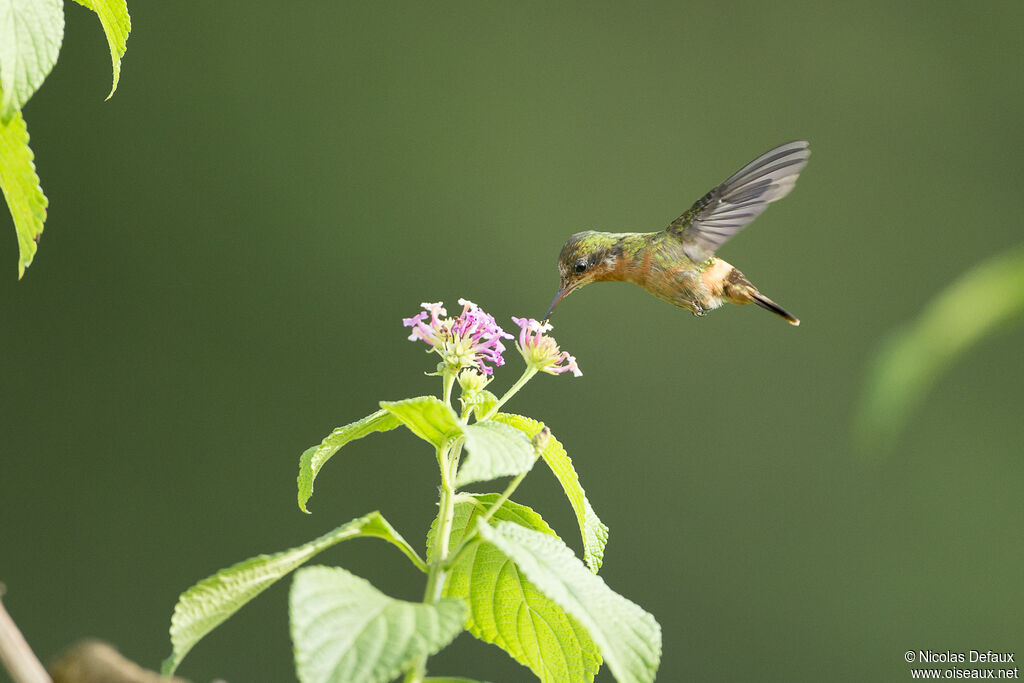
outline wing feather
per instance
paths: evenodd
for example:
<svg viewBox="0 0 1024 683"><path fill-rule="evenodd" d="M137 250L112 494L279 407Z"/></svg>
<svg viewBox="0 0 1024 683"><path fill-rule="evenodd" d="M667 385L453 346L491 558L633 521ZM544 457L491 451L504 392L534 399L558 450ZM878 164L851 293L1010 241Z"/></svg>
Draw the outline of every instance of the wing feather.
<svg viewBox="0 0 1024 683"><path fill-rule="evenodd" d="M681 235L686 255L695 262L702 262L712 257L717 249L752 221L766 209L768 204L784 197L792 190L799 174L807 163L810 153L808 141L798 140L785 143L766 152L746 165L700 199L684 214L671 223L668 229Z"/></svg>

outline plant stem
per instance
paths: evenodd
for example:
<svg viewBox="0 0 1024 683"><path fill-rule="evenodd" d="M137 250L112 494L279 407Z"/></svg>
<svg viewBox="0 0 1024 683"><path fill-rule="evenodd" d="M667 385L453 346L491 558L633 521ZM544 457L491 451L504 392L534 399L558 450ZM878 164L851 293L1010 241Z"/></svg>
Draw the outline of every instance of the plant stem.
<svg viewBox="0 0 1024 683"><path fill-rule="evenodd" d="M403 680L403 683L422 683L425 675L425 657L423 661L415 663L407 672Z"/></svg>
<svg viewBox="0 0 1024 683"><path fill-rule="evenodd" d="M438 459L441 469L441 481L439 507L439 518L433 542L436 549L434 556L428 566L428 574L424 597L424 603L434 603L441 599L447 573L446 562L449 552L449 545L454 517L454 500L455 494L452 484L461 451L461 443L453 447L447 445L438 451ZM427 657L418 659L408 671L404 679L405 683L421 683L425 675ZM450 382L446 382L446 388L450 393Z"/></svg>
<svg viewBox="0 0 1024 683"><path fill-rule="evenodd" d="M498 509L507 501L529 472L529 470L521 473L511 480L509 484L503 492L480 519L484 522L488 522L495 512Z"/></svg>
<svg viewBox="0 0 1024 683"><path fill-rule="evenodd" d="M514 478L495 502L488 508L484 512L479 519L485 523L488 522L494 514L510 497L521 483L529 471L521 473ZM445 570L453 565L462 553L471 543L477 535L475 524L472 529L468 533L464 535L458 547L451 553L450 558L446 565ZM479 502L477 505L482 506Z"/></svg>
<svg viewBox="0 0 1024 683"><path fill-rule="evenodd" d="M455 378L455 373L446 367L442 372L443 390L443 400L445 404L450 405L451 401L451 396L453 385Z"/></svg>
<svg viewBox="0 0 1024 683"><path fill-rule="evenodd" d="M478 421L482 421L490 418L510 399L538 372L537 368L528 365L526 369L522 375L487 413L487 414Z"/></svg>
<svg viewBox="0 0 1024 683"><path fill-rule="evenodd" d="M444 563L448 556L450 538L454 516L454 493L449 486L442 486L439 505L440 509L439 522L435 539L436 552L433 560L428 567L428 574L427 583L424 595L424 602L430 603L438 601L441 597L446 577Z"/></svg>

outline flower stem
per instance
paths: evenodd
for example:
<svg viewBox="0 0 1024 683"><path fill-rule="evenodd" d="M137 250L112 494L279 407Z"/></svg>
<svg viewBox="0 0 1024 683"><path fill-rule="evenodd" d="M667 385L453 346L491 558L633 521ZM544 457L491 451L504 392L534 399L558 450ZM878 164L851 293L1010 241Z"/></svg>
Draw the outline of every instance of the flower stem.
<svg viewBox="0 0 1024 683"><path fill-rule="evenodd" d="M485 420L490 418L529 381L538 371L536 367L528 365L523 374L487 413L479 421Z"/></svg>

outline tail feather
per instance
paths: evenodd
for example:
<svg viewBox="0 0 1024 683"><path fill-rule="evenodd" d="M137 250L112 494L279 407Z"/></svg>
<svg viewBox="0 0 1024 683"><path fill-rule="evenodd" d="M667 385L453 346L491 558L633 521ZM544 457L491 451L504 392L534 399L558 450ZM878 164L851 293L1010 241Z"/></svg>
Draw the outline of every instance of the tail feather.
<svg viewBox="0 0 1024 683"><path fill-rule="evenodd" d="M792 325L797 326L800 324L800 320L770 299L759 292L755 290L749 293L754 303L767 310L772 312L786 320Z"/></svg>
<svg viewBox="0 0 1024 683"><path fill-rule="evenodd" d="M752 302L786 320L794 326L798 326L801 321L770 299L760 293L754 285L749 282L737 268L723 264L731 270L725 275L721 290L726 300L739 304L744 304Z"/></svg>

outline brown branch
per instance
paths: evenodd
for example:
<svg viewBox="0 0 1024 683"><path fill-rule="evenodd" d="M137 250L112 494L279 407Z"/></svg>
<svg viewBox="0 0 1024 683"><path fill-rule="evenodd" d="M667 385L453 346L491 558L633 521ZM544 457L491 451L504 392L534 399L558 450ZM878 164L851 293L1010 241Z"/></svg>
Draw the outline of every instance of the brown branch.
<svg viewBox="0 0 1024 683"><path fill-rule="evenodd" d="M15 683L52 683L50 677L32 650L3 605L2 598L5 588L0 583L0 660L11 676Z"/></svg>
<svg viewBox="0 0 1024 683"><path fill-rule="evenodd" d="M188 683L180 678L161 677L158 673L146 670L124 657L111 645L95 639L84 639L73 645L50 665L50 671L53 676L54 683Z"/></svg>

